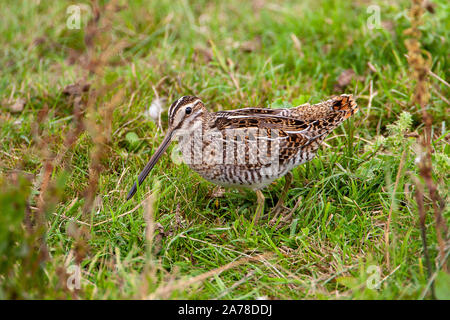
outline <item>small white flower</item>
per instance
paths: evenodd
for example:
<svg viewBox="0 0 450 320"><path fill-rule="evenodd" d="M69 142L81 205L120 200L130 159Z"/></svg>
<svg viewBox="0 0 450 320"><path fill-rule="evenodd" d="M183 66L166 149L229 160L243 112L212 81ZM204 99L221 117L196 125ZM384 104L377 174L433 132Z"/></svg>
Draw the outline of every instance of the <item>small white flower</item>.
<svg viewBox="0 0 450 320"><path fill-rule="evenodd" d="M152 120L156 123L157 123L159 129L161 129L161 114L163 110L163 103L162 99L158 98L155 98L145 112L144 115Z"/></svg>
<svg viewBox="0 0 450 320"><path fill-rule="evenodd" d="M417 166L422 160L422 155L419 154L415 159L415 161L414 161Z"/></svg>

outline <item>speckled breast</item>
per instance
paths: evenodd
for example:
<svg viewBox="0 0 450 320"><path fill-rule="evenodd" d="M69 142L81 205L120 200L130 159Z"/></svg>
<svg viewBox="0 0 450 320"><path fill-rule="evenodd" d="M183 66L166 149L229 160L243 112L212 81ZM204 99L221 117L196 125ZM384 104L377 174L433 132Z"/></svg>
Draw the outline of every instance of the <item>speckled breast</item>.
<svg viewBox="0 0 450 320"><path fill-rule="evenodd" d="M278 178L283 176L294 167L310 159L299 149L297 154L285 161L280 152L279 143L283 137L269 137L256 128L246 128L241 130L213 130L206 132L195 131L179 136L179 147L185 163L204 178L213 183L227 187L242 187L254 189L261 189Z"/></svg>

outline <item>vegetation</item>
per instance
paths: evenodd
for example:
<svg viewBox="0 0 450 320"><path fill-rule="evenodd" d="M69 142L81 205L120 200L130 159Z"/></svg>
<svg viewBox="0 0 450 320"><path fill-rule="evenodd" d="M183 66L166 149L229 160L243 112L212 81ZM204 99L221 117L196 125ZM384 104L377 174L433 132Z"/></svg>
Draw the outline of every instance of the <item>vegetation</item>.
<svg viewBox="0 0 450 320"><path fill-rule="evenodd" d="M425 11L407 1L223 1L92 1L0 1L0 124L0 299L98 299L167 298L212 299L411 299L450 298L448 223L450 215L448 208L450 170L449 147L449 72L450 4L443 0L427 1ZM276 107L319 102L339 93L353 93L361 111L330 135L314 160L293 170L294 183L288 194L288 207L295 211L291 225L251 224L257 197L251 192L223 191L199 177L184 164L177 163L175 149L172 145L131 202L124 199L138 174L161 141L167 124L167 107L178 97L189 94L199 96L211 110L256 106ZM267 214L283 189L283 177L264 190ZM153 102L163 105L161 128L154 117L155 109L147 111ZM77 9L81 13L80 28L75 28Z"/></svg>

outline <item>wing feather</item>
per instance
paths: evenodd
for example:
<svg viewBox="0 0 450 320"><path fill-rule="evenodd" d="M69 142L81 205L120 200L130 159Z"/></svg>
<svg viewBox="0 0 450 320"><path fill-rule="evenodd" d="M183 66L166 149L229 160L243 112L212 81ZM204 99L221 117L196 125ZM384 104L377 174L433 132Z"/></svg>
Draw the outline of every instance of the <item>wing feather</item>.
<svg viewBox="0 0 450 320"><path fill-rule="evenodd" d="M280 165L291 159L301 150L302 146L308 145L313 138L311 130L316 122L316 120L312 121L305 121L291 117L280 115L284 109L266 109L246 108L248 109L235 110L231 112L221 112L216 118L214 122L214 127L221 131L232 130L234 136L241 136L240 141L249 140L249 143L254 143L255 140L249 138L249 133L252 129L256 129L258 133L257 141L270 141L268 147L264 152L268 151L268 156L271 157L270 151L272 143L277 143Z"/></svg>

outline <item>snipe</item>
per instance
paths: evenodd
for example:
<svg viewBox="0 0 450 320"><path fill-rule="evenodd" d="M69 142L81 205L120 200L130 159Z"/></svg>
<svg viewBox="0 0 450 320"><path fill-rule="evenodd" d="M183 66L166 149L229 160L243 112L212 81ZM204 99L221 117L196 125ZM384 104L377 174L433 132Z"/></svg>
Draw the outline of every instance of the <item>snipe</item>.
<svg viewBox="0 0 450 320"><path fill-rule="evenodd" d="M264 200L262 189L276 179L286 175L286 183L282 195L273 210L276 216L280 213L283 206L284 199L292 181L291 169L312 159L315 155L320 145L329 133L358 110L357 104L351 95L344 94L314 105L306 104L288 109L248 108L227 111L209 112L199 98L192 96L184 96L173 103L168 110L169 126L168 131L162 142L138 177L138 184L141 185L156 163L174 138L178 137L184 161L195 171L210 182L226 187L247 188L254 190L257 194L258 204L254 220L258 220L263 210ZM126 197L128 201L138 191L136 182Z"/></svg>

